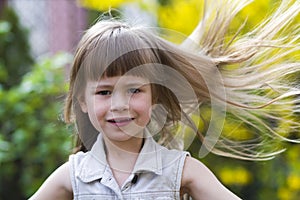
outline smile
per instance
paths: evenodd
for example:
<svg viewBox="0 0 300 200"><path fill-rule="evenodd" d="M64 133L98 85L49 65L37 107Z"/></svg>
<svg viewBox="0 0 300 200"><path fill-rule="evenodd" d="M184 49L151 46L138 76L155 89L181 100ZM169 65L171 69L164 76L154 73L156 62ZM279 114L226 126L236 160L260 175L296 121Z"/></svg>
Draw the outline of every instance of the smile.
<svg viewBox="0 0 300 200"><path fill-rule="evenodd" d="M116 118L112 119L109 119L106 121L114 125L119 127L121 126L125 126L127 125L135 119L133 118Z"/></svg>

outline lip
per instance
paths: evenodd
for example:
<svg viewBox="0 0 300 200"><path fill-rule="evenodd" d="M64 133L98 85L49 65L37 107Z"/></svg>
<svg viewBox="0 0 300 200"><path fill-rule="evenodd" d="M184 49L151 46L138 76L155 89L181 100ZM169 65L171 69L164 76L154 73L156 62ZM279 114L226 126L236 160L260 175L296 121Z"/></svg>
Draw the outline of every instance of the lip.
<svg viewBox="0 0 300 200"><path fill-rule="evenodd" d="M115 126L116 126L120 127L125 126L131 123L134 119L135 118L127 117L123 117L119 118L112 118L105 120L109 123Z"/></svg>

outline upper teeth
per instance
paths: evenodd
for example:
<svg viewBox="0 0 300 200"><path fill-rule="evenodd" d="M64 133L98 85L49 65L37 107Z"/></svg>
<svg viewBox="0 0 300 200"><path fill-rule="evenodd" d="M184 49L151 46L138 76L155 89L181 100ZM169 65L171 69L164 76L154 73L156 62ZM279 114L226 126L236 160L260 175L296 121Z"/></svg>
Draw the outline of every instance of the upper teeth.
<svg viewBox="0 0 300 200"><path fill-rule="evenodd" d="M132 119L130 118L126 119L117 119L111 120L115 122L120 122L129 121Z"/></svg>

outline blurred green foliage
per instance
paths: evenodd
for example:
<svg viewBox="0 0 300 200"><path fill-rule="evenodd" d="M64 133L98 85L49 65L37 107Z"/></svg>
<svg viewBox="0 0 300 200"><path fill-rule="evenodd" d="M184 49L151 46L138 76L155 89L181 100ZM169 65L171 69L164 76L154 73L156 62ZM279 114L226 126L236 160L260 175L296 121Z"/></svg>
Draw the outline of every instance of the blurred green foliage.
<svg viewBox="0 0 300 200"><path fill-rule="evenodd" d="M27 31L21 27L17 16L12 9L6 8L4 11L0 21L0 131L0 199L25 199L36 190L53 169L66 160L71 148L70 131L67 130L66 126L58 117L62 109L62 97L64 91L65 79L64 74L65 66L70 60L70 56L66 54L59 55L52 58L43 58L34 65L33 60L30 55L30 49L27 36Z"/></svg>
<svg viewBox="0 0 300 200"><path fill-rule="evenodd" d="M65 66L70 60L70 56L66 54L57 56L53 58L44 58L33 66L33 60L30 55L30 50L27 39L27 31L20 26L18 19L14 11L10 9L6 9L0 22L0 109L0 199L25 199L37 189L48 174L61 163L65 161L70 151L71 147L70 131L68 131L65 124L60 120L58 116L62 109L62 103L65 81L64 72Z"/></svg>
<svg viewBox="0 0 300 200"><path fill-rule="evenodd" d="M48 175L52 171L61 163L65 162L71 150L71 132L62 121L59 116L62 110L63 100L63 93L66 89L65 85L64 70L66 65L70 60L70 56L66 54L62 54L51 58L45 58L34 65L32 71L26 74L23 78L21 84L8 90L0 90L0 102L1 106L0 111L0 163L1 167L0 178L0 199L24 199L34 192Z"/></svg>
<svg viewBox="0 0 300 200"><path fill-rule="evenodd" d="M0 199L24 199L34 192L48 175L52 171L60 164L67 160L67 156L71 150L71 132L62 121L59 116L62 110L63 98L62 92L66 90L64 78L64 70L65 66L70 60L69 55L63 54L50 58L44 58L35 65L32 70L23 77L21 84L8 90L0 90L0 164L1 168L0 177Z"/></svg>
<svg viewBox="0 0 300 200"><path fill-rule="evenodd" d="M29 71L34 61L31 57L29 45L27 40L28 31L20 25L19 20L17 16L13 10L8 7L6 7L0 17L0 79L0 87L7 89L20 83L23 74Z"/></svg>

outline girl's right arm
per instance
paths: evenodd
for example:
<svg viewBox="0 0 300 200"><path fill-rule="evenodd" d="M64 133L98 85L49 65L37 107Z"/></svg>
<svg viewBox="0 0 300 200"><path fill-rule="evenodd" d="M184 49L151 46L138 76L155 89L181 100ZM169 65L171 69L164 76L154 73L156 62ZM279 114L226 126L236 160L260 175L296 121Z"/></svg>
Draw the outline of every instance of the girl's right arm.
<svg viewBox="0 0 300 200"><path fill-rule="evenodd" d="M39 189L29 200L54 200L52 199L59 200L69 200L73 199L72 189L69 171L69 163L67 162L61 166L52 173L42 185Z"/></svg>

